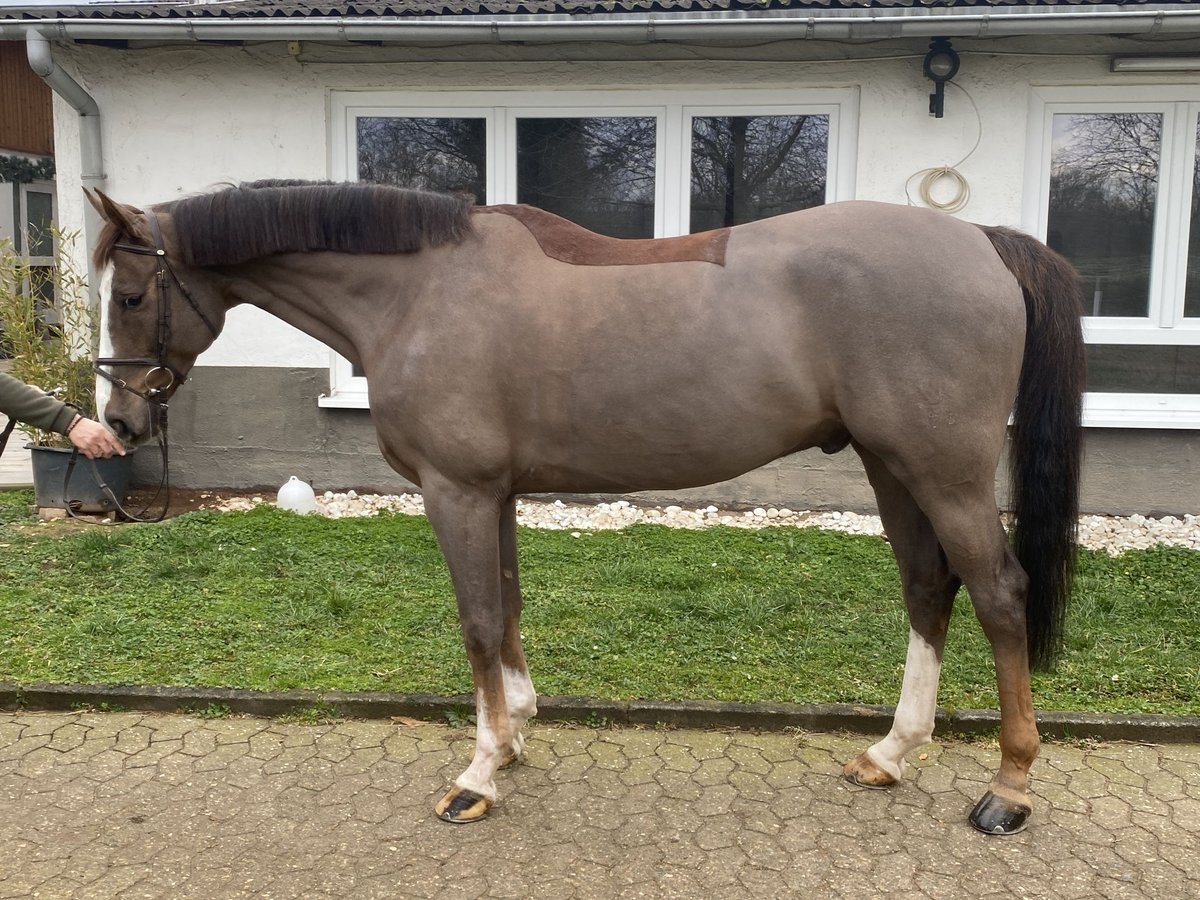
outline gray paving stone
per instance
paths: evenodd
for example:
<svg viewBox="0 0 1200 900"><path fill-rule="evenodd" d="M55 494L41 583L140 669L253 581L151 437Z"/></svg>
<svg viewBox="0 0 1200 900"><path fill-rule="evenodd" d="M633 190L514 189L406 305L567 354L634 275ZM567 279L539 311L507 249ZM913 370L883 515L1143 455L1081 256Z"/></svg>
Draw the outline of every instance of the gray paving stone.
<svg viewBox="0 0 1200 900"><path fill-rule="evenodd" d="M1029 831L1007 840L976 835L964 819L998 759L994 743L939 743L913 753L907 781L887 791L867 791L841 782L840 767L870 740L837 735L573 728L533 723L526 760L496 777L502 800L484 823L459 828L436 822L430 808L472 755L472 732L429 724L346 722L307 726L244 718L219 720L146 713L0 714L0 898L303 898L504 897L537 898L702 897L1074 898L1200 897L1200 798L1189 789L1200 784L1200 747L1133 744L1048 744L1035 771L1036 810Z"/></svg>

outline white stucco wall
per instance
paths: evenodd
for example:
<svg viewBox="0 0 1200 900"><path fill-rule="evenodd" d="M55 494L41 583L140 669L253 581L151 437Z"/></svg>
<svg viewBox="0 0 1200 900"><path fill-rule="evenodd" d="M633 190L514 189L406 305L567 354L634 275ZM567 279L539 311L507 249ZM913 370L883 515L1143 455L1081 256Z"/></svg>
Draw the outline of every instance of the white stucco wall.
<svg viewBox="0 0 1200 900"><path fill-rule="evenodd" d="M858 88L859 108L854 184L856 197L905 203L905 182L918 170L965 161L958 169L970 184L971 202L959 215L972 221L1021 226L1025 176L1026 134L1031 85L1130 83L1130 77L1109 74L1107 53L1076 57L1048 55L1033 42L1028 53L1014 52L1009 41L1000 56L990 52L993 46L979 41L976 52L962 46L963 66L955 82L971 94L974 104L952 84L947 90L946 117L934 120L927 112L931 84L920 74L924 44L854 50L840 46L836 52L886 54L889 58L873 61L694 61L621 61L619 46L604 48L609 60L456 62L456 50L412 51L408 56L441 58L407 62L385 61L406 54L389 48L371 62L343 62L348 57L370 58L368 49L330 48L305 64L288 55L283 43L250 48L169 47L123 51L91 47L57 47L55 56L95 97L102 112L107 194L134 205L168 200L224 182L272 177L341 178L343 173L330 171L329 96L333 91L374 90L605 89L617 97L622 89L691 90L706 84L745 89ZM256 309L236 309L222 335L199 365L329 366L330 352L315 341ZM78 116L56 97L55 119L60 221L68 228L84 228L86 204L80 192ZM96 233L95 216L87 210L89 245ZM802 53L833 55L828 47L804 47Z"/></svg>

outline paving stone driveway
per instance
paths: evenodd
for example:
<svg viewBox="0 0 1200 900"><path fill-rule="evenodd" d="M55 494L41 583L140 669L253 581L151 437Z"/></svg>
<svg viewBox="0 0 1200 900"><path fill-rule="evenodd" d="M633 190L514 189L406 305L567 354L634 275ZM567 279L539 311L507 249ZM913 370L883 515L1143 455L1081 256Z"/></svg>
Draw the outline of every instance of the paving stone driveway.
<svg viewBox="0 0 1200 900"><path fill-rule="evenodd" d="M912 756L912 777L893 791L869 791L839 781L840 763L862 748L864 738L822 734L765 734L667 730L600 730L533 725L525 763L498 777L502 800L486 823L454 827L434 820L430 808L472 752L469 732L451 727L354 721L308 727L252 718L217 719L138 713L0 714L0 897L96 898L375 897L768 897L1200 898L1200 745L1047 745L1035 769L1039 807L1029 831L1009 839L987 838L972 831L964 819L996 760L996 748L985 743L941 743Z"/></svg>

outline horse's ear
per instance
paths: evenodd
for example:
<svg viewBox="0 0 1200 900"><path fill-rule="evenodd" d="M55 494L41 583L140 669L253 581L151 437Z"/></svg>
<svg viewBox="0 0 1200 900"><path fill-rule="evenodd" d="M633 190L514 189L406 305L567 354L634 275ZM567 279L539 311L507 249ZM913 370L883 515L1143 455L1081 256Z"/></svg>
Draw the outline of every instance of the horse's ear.
<svg viewBox="0 0 1200 900"><path fill-rule="evenodd" d="M99 198L93 191L86 187L81 188L86 198L95 211L103 217L105 216L104 208Z"/></svg>
<svg viewBox="0 0 1200 900"><path fill-rule="evenodd" d="M98 189L89 192L85 187L85 194L93 206L104 219L117 227L125 234L131 237L147 237L146 229L138 217L142 215L142 211L134 207L117 203Z"/></svg>

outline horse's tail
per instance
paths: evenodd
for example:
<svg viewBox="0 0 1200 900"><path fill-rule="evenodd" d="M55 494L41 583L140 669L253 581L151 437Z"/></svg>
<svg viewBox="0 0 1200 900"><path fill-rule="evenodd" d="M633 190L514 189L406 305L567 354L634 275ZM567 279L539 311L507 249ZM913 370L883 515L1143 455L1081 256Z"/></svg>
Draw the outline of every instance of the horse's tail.
<svg viewBox="0 0 1200 900"><path fill-rule="evenodd" d="M1049 668L1061 648L1064 622L1075 568L1079 481L1082 457L1082 401L1086 364L1081 325L1082 301L1079 274L1066 259L1028 235L1010 229L980 226L1023 290L1026 307L1026 333L1023 361L1014 408L1010 442L1011 507L1016 521L1013 537L1014 552L1029 577L1027 628L1029 656L1033 668Z"/></svg>

